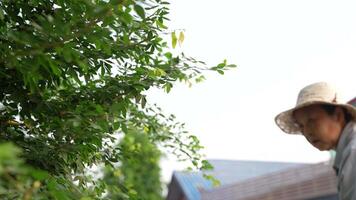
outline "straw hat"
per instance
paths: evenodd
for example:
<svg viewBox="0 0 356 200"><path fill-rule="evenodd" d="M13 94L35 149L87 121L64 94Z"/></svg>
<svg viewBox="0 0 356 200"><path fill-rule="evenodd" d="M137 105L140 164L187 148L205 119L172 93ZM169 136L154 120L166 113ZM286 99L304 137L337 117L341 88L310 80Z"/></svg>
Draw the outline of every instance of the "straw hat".
<svg viewBox="0 0 356 200"><path fill-rule="evenodd" d="M349 104L341 103L340 101L339 94L334 87L327 83L323 82L319 82L307 86L301 90L298 96L297 102L295 107L279 114L275 117L275 121L278 126L285 132L291 134L301 134L300 129L293 116L293 112L298 109L311 105L316 104L327 104L331 105L340 106L347 110L354 120L356 119L356 108Z"/></svg>

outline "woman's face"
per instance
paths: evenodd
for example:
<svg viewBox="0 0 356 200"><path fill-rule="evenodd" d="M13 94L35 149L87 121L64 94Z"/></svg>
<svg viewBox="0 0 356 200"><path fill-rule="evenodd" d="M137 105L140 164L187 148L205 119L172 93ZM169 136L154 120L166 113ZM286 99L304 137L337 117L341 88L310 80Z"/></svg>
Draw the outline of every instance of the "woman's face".
<svg viewBox="0 0 356 200"><path fill-rule="evenodd" d="M299 125L302 133L308 141L310 143L316 148L320 150L328 150L336 148L336 146L342 131L345 124L344 114L342 108L338 107L335 108L335 112L331 115L324 110L321 105L311 105L294 111L294 117L296 121Z"/></svg>

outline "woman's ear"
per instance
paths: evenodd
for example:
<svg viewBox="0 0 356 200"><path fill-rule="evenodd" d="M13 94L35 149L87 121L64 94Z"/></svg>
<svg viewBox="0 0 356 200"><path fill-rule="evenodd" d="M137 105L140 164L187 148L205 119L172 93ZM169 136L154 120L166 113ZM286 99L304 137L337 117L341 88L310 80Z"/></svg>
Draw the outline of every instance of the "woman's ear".
<svg viewBox="0 0 356 200"><path fill-rule="evenodd" d="M344 123L345 123L345 112L343 108L338 106L337 106L334 113L334 116L336 120L341 122Z"/></svg>

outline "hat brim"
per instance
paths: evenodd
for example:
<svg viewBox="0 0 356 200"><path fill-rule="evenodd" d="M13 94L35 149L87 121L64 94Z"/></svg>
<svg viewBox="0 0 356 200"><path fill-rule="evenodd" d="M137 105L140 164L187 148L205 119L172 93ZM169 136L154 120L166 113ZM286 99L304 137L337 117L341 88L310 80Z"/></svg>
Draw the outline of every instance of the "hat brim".
<svg viewBox="0 0 356 200"><path fill-rule="evenodd" d="M293 116L294 111L311 105L323 104L330 105L339 106L345 108L351 116L353 121L356 121L356 108L353 106L349 104L333 103L322 101L313 101L302 104L301 104L291 109L285 111L279 114L275 117L275 121L279 128L286 133L291 134L301 134L301 131L299 126L296 122L294 117Z"/></svg>

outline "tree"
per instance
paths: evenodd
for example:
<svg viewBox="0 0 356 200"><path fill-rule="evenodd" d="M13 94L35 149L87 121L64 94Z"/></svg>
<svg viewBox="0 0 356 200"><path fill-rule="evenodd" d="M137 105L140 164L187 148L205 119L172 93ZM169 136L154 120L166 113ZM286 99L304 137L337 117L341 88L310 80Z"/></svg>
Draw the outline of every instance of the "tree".
<svg viewBox="0 0 356 200"><path fill-rule="evenodd" d="M120 142L119 147L121 151L120 166L115 169L115 171L108 171L105 177L108 184L118 182L125 186L131 195L135 197L140 197L146 200L157 200L162 199L162 185L160 179L160 172L159 161L162 153L160 151L149 139L147 134L135 128L131 127ZM120 199L122 192L110 191L109 198L112 199Z"/></svg>
<svg viewBox="0 0 356 200"><path fill-rule="evenodd" d="M189 159L196 168L205 168L209 166L199 153L201 146L198 139L185 131L183 125L175 121L174 116L165 116L159 108L146 103L144 92L153 87L161 88L169 92L175 81L198 81L203 79L201 72L205 70L214 70L220 73L234 65L227 65L226 61L212 68L205 67L204 63L181 54L175 55L169 51L168 44L162 39L162 35L167 33L165 24L168 12L168 3L160 0L144 0L140 1L128 0L5 0L0 2L0 125L1 155L10 158L8 162L0 162L0 197L6 199L104 199L108 185L101 179L96 179L87 175L87 168L96 165L114 166L120 160L122 151L113 145L117 140L115 136L128 134L128 127L138 127L147 134L150 142L168 148L181 159ZM178 39L172 34L173 47Z"/></svg>
<svg viewBox="0 0 356 200"><path fill-rule="evenodd" d="M124 176L124 185L127 187L132 189L137 192L137 196L142 197L148 200L158 200L163 198L161 196L162 192L160 178L160 171L159 162L161 153L157 147L149 141L149 139L146 134L139 131L140 130L130 129L124 137L119 146L121 150L121 164L120 168Z"/></svg>

